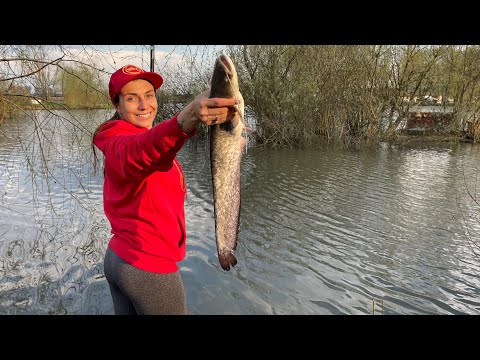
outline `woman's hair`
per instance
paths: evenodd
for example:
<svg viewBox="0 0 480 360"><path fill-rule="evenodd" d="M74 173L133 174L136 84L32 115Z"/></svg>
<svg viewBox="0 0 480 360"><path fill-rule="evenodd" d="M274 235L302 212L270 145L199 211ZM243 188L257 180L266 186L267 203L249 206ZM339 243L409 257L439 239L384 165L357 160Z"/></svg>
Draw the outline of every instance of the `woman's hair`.
<svg viewBox="0 0 480 360"><path fill-rule="evenodd" d="M98 160L99 160L97 155L96 148L95 143L94 145L94 140L96 136L104 125L110 122L115 120L119 120L123 119L123 118L118 111L115 111L115 112L111 118L105 121L98 126L95 130L92 136L92 141L91 143L93 155L93 174L95 177L97 168ZM114 103L116 106L119 102L119 97L117 93L114 98Z"/></svg>

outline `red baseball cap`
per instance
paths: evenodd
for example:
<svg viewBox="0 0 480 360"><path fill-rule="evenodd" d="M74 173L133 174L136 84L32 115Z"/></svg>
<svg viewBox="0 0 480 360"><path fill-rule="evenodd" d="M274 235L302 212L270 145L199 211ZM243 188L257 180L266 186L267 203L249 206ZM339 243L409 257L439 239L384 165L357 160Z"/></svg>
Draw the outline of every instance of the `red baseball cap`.
<svg viewBox="0 0 480 360"><path fill-rule="evenodd" d="M128 64L113 73L110 78L109 87L109 94L113 105L115 96L119 93L122 87L129 82L135 79L144 79L150 81L153 85L156 91L163 83L163 78L158 73L152 72L147 72L140 68L134 65Z"/></svg>

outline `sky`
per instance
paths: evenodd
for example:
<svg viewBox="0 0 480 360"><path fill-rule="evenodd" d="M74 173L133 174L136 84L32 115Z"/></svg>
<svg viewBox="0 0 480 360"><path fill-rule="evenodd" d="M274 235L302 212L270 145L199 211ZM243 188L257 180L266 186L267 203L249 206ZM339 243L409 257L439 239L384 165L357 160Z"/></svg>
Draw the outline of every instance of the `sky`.
<svg viewBox="0 0 480 360"><path fill-rule="evenodd" d="M100 75L106 82L113 72L126 65L131 64L150 72L151 45L65 45L45 46L41 49L36 49L40 46L35 45L29 50L27 46L28 57L35 58L37 51L40 57L46 54L48 60L61 60L64 65L71 61L81 61L101 70ZM187 78L192 74L198 74L198 69L207 69L211 67L217 55L226 48L222 45L154 45L154 54L155 58L153 71L157 72L164 76L165 82L164 86L169 86L170 80ZM21 61L9 60L0 65L0 75L4 77L18 77L16 81L28 86L33 86L27 77L22 76L30 71L23 66ZM52 66L45 70L52 73L47 76L52 77L56 67ZM19 53L12 52L9 56L13 59L19 57ZM7 46L3 49L15 51L13 46Z"/></svg>
<svg viewBox="0 0 480 360"><path fill-rule="evenodd" d="M73 54L84 56L90 59L95 58L101 67L103 66L107 72L112 72L124 65L129 64L138 66L146 70L150 70L150 58L151 54L150 45L90 45L86 46L80 45L69 45L65 48L69 48ZM196 57L198 54L198 60L202 59L202 55L206 51L210 54L222 51L226 47L222 45L153 45L155 58L154 67L154 71L162 71L167 66L176 65L181 63L185 55Z"/></svg>

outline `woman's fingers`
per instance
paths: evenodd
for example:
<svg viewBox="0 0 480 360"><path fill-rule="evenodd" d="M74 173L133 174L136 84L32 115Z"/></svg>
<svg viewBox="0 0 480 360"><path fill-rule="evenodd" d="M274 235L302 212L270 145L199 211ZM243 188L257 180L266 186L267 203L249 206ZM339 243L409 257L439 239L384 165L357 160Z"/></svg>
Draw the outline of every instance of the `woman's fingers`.
<svg viewBox="0 0 480 360"><path fill-rule="evenodd" d="M206 99L206 98L202 100L202 106L201 115L202 121L208 125L222 123L233 118L237 110L235 106L237 103L236 99L232 98L212 98Z"/></svg>
<svg viewBox="0 0 480 360"><path fill-rule="evenodd" d="M205 106L209 108L216 108L234 106L237 104L237 100L234 98L206 98L202 100L204 105Z"/></svg>

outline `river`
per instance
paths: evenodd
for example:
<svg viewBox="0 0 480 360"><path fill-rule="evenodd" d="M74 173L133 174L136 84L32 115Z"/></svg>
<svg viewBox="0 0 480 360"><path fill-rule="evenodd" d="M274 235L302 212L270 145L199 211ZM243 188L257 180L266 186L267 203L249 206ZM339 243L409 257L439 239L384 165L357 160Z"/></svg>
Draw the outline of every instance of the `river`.
<svg viewBox="0 0 480 360"><path fill-rule="evenodd" d="M186 176L187 257L179 265L184 282L189 314L316 314L320 315L343 314L480 314L480 205L475 202L479 195L480 146L472 144L422 144L406 147L384 144L378 148L357 150L337 148L285 150L265 150L250 146L242 161L242 206L236 267L225 273L216 258L211 183L207 144L200 138L188 142L178 155ZM103 213L101 171L93 175L90 136L96 125L111 114L102 111L40 112L13 120L5 120L0 126L0 314L113 314L112 303L103 271L103 255L110 237L110 226Z"/></svg>

